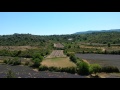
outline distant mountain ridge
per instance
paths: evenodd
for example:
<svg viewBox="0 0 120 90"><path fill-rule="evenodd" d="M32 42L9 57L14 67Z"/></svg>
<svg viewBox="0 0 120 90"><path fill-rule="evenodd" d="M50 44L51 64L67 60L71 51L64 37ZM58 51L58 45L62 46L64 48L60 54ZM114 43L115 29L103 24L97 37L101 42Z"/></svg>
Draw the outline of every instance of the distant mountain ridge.
<svg viewBox="0 0 120 90"><path fill-rule="evenodd" d="M97 32L120 32L120 29L111 29L109 30L102 30L96 31L97 30L92 30L80 32L73 33L76 34L84 34Z"/></svg>

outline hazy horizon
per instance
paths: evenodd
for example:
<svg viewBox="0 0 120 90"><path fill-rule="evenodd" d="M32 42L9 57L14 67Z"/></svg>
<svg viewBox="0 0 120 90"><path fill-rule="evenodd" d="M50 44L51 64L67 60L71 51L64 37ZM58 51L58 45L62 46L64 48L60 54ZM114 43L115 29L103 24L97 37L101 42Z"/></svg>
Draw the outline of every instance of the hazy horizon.
<svg viewBox="0 0 120 90"><path fill-rule="evenodd" d="M93 30L99 31L100 30L101 30L120 29L120 12L0 12L0 31L1 29L0 35L10 35L15 33L22 34L26 34L28 33L34 35L58 35L73 34L73 33L86 31Z"/></svg>

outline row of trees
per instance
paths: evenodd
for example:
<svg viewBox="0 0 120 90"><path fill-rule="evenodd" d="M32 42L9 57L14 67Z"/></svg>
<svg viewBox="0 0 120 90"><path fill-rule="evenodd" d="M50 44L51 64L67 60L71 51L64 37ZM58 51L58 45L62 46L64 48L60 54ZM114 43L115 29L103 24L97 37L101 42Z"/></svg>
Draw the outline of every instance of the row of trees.
<svg viewBox="0 0 120 90"><path fill-rule="evenodd" d="M50 54L51 50L47 49L49 50L45 49L31 49L24 51L18 50L20 51L14 51L4 50L0 50L0 56L8 56L15 57L19 57L32 58L34 54L38 53L42 56L46 56L46 55Z"/></svg>

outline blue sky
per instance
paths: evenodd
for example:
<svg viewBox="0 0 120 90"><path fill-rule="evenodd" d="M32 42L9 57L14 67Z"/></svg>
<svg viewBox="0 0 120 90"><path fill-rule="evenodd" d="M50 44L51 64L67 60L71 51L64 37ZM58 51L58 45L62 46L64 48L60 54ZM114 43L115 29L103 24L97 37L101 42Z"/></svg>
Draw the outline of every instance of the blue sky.
<svg viewBox="0 0 120 90"><path fill-rule="evenodd" d="M36 35L46 35L63 34L71 34L77 32L92 30L101 30L116 29L120 29L120 12L0 12L0 35L12 34L17 33L28 33Z"/></svg>

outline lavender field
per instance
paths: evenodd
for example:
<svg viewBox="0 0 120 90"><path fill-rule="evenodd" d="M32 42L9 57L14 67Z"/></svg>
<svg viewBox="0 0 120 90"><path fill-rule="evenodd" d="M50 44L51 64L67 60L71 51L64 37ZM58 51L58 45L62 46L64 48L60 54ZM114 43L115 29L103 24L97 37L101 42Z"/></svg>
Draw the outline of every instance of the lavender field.
<svg viewBox="0 0 120 90"><path fill-rule="evenodd" d="M108 65L115 66L119 68L120 71L120 55L116 55L104 54L76 54L76 56L82 59L84 59L88 61L88 62L92 64L93 63L97 63L103 66Z"/></svg>
<svg viewBox="0 0 120 90"><path fill-rule="evenodd" d="M39 71L35 70L32 68L25 66L20 66L22 65L16 66L4 65L0 65L0 78L6 78L8 70L13 70L11 71L15 74L15 78L88 78L86 76L82 76L74 74L67 73L61 72L55 72L43 71Z"/></svg>

